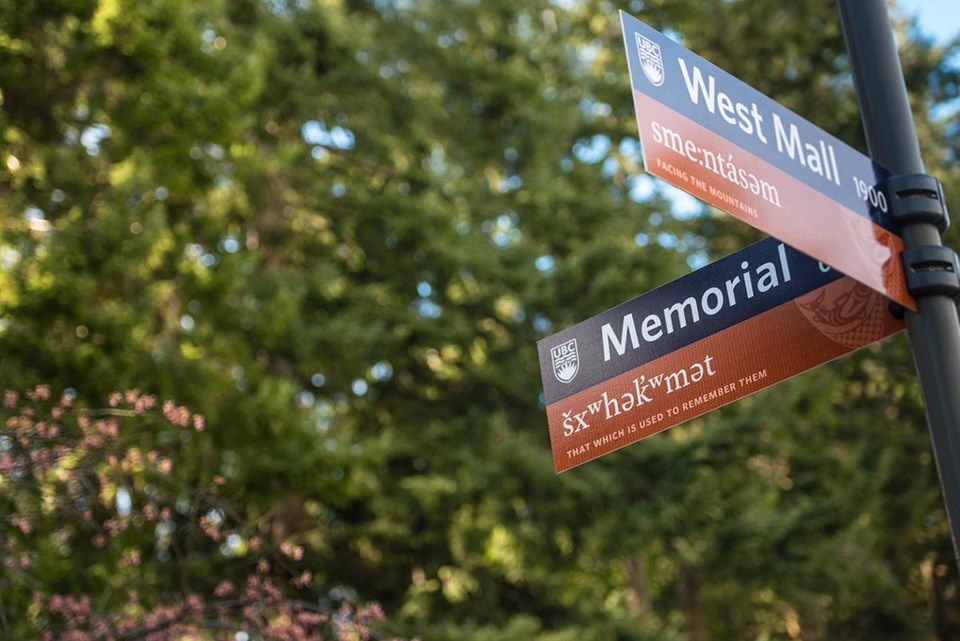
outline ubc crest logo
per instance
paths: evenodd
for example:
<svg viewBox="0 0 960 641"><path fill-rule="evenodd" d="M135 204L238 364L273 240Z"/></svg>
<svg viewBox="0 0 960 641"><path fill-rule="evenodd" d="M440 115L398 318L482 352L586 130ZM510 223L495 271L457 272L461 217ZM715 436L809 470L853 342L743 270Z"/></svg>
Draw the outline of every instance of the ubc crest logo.
<svg viewBox="0 0 960 641"><path fill-rule="evenodd" d="M559 382L564 383L568 383L572 381L577 374L579 369L579 359L576 339L572 339L551 349L551 354L554 374Z"/></svg>
<svg viewBox="0 0 960 641"><path fill-rule="evenodd" d="M659 45L638 33L636 35L637 47L643 73L654 86L659 86L663 84L664 78L664 68Z"/></svg>

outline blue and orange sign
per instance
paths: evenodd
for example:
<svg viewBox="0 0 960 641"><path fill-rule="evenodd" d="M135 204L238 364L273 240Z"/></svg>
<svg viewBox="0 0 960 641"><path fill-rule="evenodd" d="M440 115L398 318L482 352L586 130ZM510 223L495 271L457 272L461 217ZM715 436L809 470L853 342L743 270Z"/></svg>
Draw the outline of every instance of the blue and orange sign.
<svg viewBox="0 0 960 641"><path fill-rule="evenodd" d="M538 342L538 349L555 469L558 473L693 418L902 330L904 324L889 313L886 297L915 310L906 288L900 258L903 241L887 227L885 195L874 187L874 178L886 175L870 159L636 19L621 13L646 170L779 239L769 238Z"/></svg>
<svg viewBox="0 0 960 641"><path fill-rule="evenodd" d="M890 315L885 298L864 285L770 237L692 273L538 342L538 351L555 469L558 473L724 405L899 331L904 325Z"/></svg>
<svg viewBox="0 0 960 641"><path fill-rule="evenodd" d="M694 196L787 243L907 307L917 309L906 289L900 258L904 243L886 227L886 196L874 187L875 177L886 173L862 154L736 78L629 15L621 12L624 36L646 170Z"/></svg>

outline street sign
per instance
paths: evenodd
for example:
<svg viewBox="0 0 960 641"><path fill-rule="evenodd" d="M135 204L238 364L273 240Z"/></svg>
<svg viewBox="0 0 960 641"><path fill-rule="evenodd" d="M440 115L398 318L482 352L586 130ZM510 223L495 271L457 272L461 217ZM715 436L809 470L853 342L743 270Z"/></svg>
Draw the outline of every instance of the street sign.
<svg viewBox="0 0 960 641"><path fill-rule="evenodd" d="M558 473L705 413L899 331L904 325L889 313L886 300L876 292L771 237L538 342L538 351L555 469Z"/></svg>
<svg viewBox="0 0 960 641"><path fill-rule="evenodd" d="M882 225L888 225L886 195L875 186L875 177L886 173L862 154L736 78L629 15L620 12L646 170L714 206L787 243L911 309L917 309L906 288L900 260L903 240Z"/></svg>

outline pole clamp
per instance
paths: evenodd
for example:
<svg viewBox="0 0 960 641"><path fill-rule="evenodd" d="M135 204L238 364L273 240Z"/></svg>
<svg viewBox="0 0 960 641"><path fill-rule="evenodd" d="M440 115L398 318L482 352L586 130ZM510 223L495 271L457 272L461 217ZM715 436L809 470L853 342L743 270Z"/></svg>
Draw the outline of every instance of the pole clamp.
<svg viewBox="0 0 960 641"><path fill-rule="evenodd" d="M941 184L936 178L925 174L899 174L888 177L883 183L887 195L893 223L899 227L915 223L927 223L936 225L941 235L945 232L949 225L949 217Z"/></svg>
<svg viewBox="0 0 960 641"><path fill-rule="evenodd" d="M904 249L901 255L906 277L907 291L915 298L936 295L950 296L960 304L960 265L956 252L950 248L942 246L923 246Z"/></svg>

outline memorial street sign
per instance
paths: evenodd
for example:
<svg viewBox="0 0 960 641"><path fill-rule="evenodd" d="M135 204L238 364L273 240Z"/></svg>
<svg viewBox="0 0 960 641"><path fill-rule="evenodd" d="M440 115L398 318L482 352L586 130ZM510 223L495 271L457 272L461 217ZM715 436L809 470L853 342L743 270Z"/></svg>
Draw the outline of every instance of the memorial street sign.
<svg viewBox="0 0 960 641"><path fill-rule="evenodd" d="M803 118L623 11L621 15L645 167L650 172L710 204L766 232L911 309L917 309L907 290L900 260L902 239L878 223L886 224L887 196L874 186L874 175L886 175L870 159Z"/></svg>
<svg viewBox="0 0 960 641"><path fill-rule="evenodd" d="M904 325L890 314L885 297L775 239L771 237L538 342L538 351L555 469L558 473L695 417L899 331Z"/></svg>

